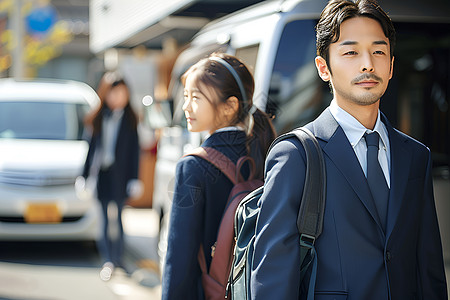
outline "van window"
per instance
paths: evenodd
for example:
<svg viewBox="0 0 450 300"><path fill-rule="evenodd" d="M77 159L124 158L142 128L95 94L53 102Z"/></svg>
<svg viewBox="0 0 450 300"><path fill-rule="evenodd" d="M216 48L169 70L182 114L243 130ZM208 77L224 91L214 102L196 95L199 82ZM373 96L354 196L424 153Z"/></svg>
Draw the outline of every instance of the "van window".
<svg viewBox="0 0 450 300"><path fill-rule="evenodd" d="M303 125L313 119L329 104L331 97L328 86L318 77L314 61L316 55L315 38L315 20L296 20L286 24L281 36L273 67L271 78L268 98L266 112L275 116L274 125L278 133L282 133L290 130L293 128Z"/></svg>
<svg viewBox="0 0 450 300"><path fill-rule="evenodd" d="M252 75L254 74L254 71L256 63L259 47L258 43L257 45L247 46L249 47L240 48L236 49L235 56L241 59L247 66Z"/></svg>

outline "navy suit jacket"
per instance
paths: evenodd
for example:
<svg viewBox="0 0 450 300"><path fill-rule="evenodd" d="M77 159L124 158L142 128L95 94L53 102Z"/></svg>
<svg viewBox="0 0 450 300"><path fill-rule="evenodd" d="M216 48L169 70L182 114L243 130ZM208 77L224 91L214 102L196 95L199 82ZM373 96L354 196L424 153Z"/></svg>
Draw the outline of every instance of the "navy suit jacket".
<svg viewBox="0 0 450 300"><path fill-rule="evenodd" d="M344 132L327 109L314 121L306 126L315 133L323 150L327 172L327 193L322 234L316 242L318 262L315 299L345 299L366 300L393 299L397 300L412 299L448 299L440 236L435 208L432 186L430 150L423 145L393 128L384 116L382 120L387 127L391 150L391 184L386 233L382 229L368 184L358 160ZM254 258L251 279L252 299L306 299L304 293L305 283L299 284L299 237L296 223L305 177L305 151L298 140L290 139L281 142L274 147L267 157L265 190L260 200L261 209L257 225Z"/></svg>
<svg viewBox="0 0 450 300"><path fill-rule="evenodd" d="M124 112L118 131L115 152L115 160L111 167L111 173L114 179L115 185L107 188L112 190L113 199L107 199L110 200L122 201L128 197L126 189L129 181L138 178L139 162L140 149L138 137L137 129L133 127L129 118L128 114ZM100 131L100 134L94 135L90 139L88 152L82 176L86 178L90 175L98 176L98 174L90 174L92 166L94 162L94 157L97 150L100 149L102 141L102 134ZM105 198L99 193L98 198L100 199Z"/></svg>
<svg viewBox="0 0 450 300"><path fill-rule="evenodd" d="M177 164L176 173L175 190L170 217L170 222L168 240L168 245L162 283L162 299L166 300L171 299L204 299L201 281L201 273L198 261L199 246L202 244L208 268L211 261L211 247L216 242L219 225L233 184L220 170L200 157L187 155L183 157ZM247 155L246 140L246 132L233 130L214 133L201 145L205 147L211 147L221 152L235 163L241 157ZM243 172L244 177L249 173Z"/></svg>

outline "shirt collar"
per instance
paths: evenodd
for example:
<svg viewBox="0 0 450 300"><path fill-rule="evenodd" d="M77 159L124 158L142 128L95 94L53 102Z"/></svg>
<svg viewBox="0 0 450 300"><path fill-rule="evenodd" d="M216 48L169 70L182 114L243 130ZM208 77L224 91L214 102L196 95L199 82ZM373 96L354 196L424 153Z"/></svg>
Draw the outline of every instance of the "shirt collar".
<svg viewBox="0 0 450 300"><path fill-rule="evenodd" d="M124 110L122 109L117 109L119 110L114 110L112 111L112 115L111 115L114 120L117 120L121 118L124 112Z"/></svg>
<svg viewBox="0 0 450 300"><path fill-rule="evenodd" d="M336 101L333 99L330 105L330 111L335 119L342 128L346 135L352 147L355 147L363 137L365 133L370 133L375 131L379 133L382 142L385 149L387 148L388 142L388 136L386 128L381 119L380 111L378 109L378 114L376 124L375 122L374 130L367 129L355 118L347 112L337 105Z"/></svg>
<svg viewBox="0 0 450 300"><path fill-rule="evenodd" d="M209 134L209 133L205 135L205 140L209 139L212 135L219 133L225 132L229 132L234 131L239 132L241 131L245 133L245 129L239 126L226 126L228 127L223 127L216 130L213 133Z"/></svg>
<svg viewBox="0 0 450 300"><path fill-rule="evenodd" d="M240 126L226 126L228 127L224 127L216 130L215 133L219 132L228 131L246 131Z"/></svg>

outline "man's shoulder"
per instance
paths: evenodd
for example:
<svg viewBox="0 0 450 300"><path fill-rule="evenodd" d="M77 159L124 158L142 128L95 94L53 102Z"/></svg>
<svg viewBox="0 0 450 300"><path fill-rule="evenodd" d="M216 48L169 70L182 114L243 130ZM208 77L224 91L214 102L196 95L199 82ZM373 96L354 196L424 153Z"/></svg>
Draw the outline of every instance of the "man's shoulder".
<svg viewBox="0 0 450 300"><path fill-rule="evenodd" d="M394 137L390 137L391 139L394 138L398 138L403 141L405 145L413 150L418 151L422 151L429 152L429 148L424 144L418 140L411 136L395 128L392 128L392 132L394 132Z"/></svg>
<svg viewBox="0 0 450 300"><path fill-rule="evenodd" d="M335 134L336 130L340 127L330 110L328 106L318 117L305 125L303 126L308 129L314 134L316 138L327 141Z"/></svg>
<svg viewBox="0 0 450 300"><path fill-rule="evenodd" d="M294 136L290 136L277 141L275 141L270 150L269 154L279 154L277 155L287 154L291 155L291 153L296 153L300 151L304 152L303 146L302 145L300 141Z"/></svg>
<svg viewBox="0 0 450 300"><path fill-rule="evenodd" d="M302 126L312 132L315 137L320 140L328 140L329 137L332 136L338 127L338 125L327 108L315 119L308 123ZM294 136L291 136L275 142L272 146L269 154L286 154L299 153L303 156L305 152L301 142Z"/></svg>

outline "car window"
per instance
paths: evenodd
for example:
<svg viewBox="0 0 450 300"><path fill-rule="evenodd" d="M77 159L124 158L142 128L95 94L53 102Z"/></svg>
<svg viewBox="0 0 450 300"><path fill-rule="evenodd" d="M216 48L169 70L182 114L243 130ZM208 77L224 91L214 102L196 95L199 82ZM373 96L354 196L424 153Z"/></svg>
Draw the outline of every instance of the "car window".
<svg viewBox="0 0 450 300"><path fill-rule="evenodd" d="M270 84L266 112L275 116L274 125L278 133L282 133L290 130L296 127L303 125L313 119L329 104L331 97L328 86L320 79L315 68L314 59L316 54L315 45L315 20L297 20L287 23L282 32L274 63Z"/></svg>
<svg viewBox="0 0 450 300"><path fill-rule="evenodd" d="M63 140L78 140L82 138L83 132L83 120L89 108L87 105L72 103L40 102L35 102L15 101L13 102L0 102L0 138L23 139L40 139Z"/></svg>

